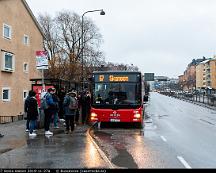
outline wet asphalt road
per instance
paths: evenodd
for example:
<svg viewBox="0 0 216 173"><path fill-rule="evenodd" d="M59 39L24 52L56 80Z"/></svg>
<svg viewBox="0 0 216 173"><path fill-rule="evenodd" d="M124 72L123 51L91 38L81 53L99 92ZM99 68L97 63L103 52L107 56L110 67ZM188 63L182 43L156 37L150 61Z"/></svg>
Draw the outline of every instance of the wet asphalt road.
<svg viewBox="0 0 216 173"><path fill-rule="evenodd" d="M131 125L119 125L122 126L117 128L110 124L104 124L101 130L94 130L94 137L100 147L101 147L108 157L116 167L131 168L216 168L216 132L216 111L215 111L173 98L161 95L157 93L151 93L151 97L149 102L146 107L145 113L146 118L145 126L143 130L132 128Z"/></svg>
<svg viewBox="0 0 216 173"><path fill-rule="evenodd" d="M148 113L151 114L153 121L157 128L156 127L155 133L159 135L164 137L167 141L165 142L177 155L182 157L190 167L195 168L216 168L216 132L216 111L209 109L176 99L164 96L157 93L152 93L151 97L152 101L149 106Z"/></svg>
<svg viewBox="0 0 216 173"><path fill-rule="evenodd" d="M151 93L150 102L146 105L145 114L146 118L144 129L139 129L135 128L130 125L108 124L102 124L102 129L91 131L92 135L97 143L111 162L115 168L207 168L216 168L216 133L216 111L215 111L173 98L161 95L157 93ZM49 138L44 136L43 131L39 131L37 138L31 139L25 133L25 121L0 126L0 131L6 136L0 140L0 168L108 168L110 165L101 156L87 134L87 126L78 126L73 134L64 134L63 128L54 131L54 136Z"/></svg>
<svg viewBox="0 0 216 173"><path fill-rule="evenodd" d="M107 168L109 165L103 160L92 142L87 134L87 127L82 126L78 126L75 131L71 134L65 134L63 128L58 130L54 130L54 136L49 137L45 137L43 130L40 130L37 137L33 138L29 138L27 133L25 135L24 128L24 122L19 122L16 128L14 127L19 132L5 132L5 138L2 138L0 142L2 147L6 147L6 143L8 145L9 151L0 148L0 168L65 168Z"/></svg>

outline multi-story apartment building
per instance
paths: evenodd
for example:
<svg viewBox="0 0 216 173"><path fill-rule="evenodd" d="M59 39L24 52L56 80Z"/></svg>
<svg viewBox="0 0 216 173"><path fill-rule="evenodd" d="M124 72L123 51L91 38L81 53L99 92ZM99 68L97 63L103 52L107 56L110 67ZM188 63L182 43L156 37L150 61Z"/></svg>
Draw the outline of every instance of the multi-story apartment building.
<svg viewBox="0 0 216 173"><path fill-rule="evenodd" d="M203 73L204 75L204 71L205 63L209 60L205 60L207 61L204 61L200 63L196 66L196 89L200 90L201 89L203 88L203 84L204 80L205 79Z"/></svg>
<svg viewBox="0 0 216 173"><path fill-rule="evenodd" d="M184 72L184 74L179 76L179 84L181 88L185 91L192 90L195 88L196 84L196 68L195 64L189 64L187 68Z"/></svg>
<svg viewBox="0 0 216 173"><path fill-rule="evenodd" d="M40 77L40 72L36 70L36 63L35 52L38 50L43 50L43 34L38 23L28 5L25 0L0 0L0 66L0 116L15 116L23 113L23 108L24 100L27 96L28 90L32 89L30 79Z"/></svg>
<svg viewBox="0 0 216 173"><path fill-rule="evenodd" d="M184 72L184 74L179 76L179 84L184 91L190 91L196 88L196 68L197 64L199 64L204 61L206 60L204 56L203 59L193 59L191 63L189 64L188 64L187 68Z"/></svg>
<svg viewBox="0 0 216 173"><path fill-rule="evenodd" d="M203 86L202 86L203 88L216 89L216 59L211 59L209 60L204 63L203 74Z"/></svg>

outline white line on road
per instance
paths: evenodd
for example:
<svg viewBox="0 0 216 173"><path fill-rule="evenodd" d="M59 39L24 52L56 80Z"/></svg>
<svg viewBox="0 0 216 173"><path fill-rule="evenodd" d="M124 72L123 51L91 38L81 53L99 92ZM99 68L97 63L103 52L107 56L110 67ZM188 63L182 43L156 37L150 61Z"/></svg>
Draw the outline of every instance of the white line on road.
<svg viewBox="0 0 216 173"><path fill-rule="evenodd" d="M164 136L160 136L163 141L166 142L167 142L167 140Z"/></svg>
<svg viewBox="0 0 216 173"><path fill-rule="evenodd" d="M185 160L182 156L177 156L178 160L186 167L184 168L191 169L191 167Z"/></svg>

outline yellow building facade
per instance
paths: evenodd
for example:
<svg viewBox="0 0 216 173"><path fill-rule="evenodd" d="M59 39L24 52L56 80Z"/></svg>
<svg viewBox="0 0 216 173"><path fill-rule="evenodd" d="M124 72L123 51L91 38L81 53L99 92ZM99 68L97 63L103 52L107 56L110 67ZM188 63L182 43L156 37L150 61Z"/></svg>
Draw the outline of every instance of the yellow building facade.
<svg viewBox="0 0 216 173"><path fill-rule="evenodd" d="M43 50L43 34L40 27L25 0L0 0L0 35L1 33L0 42L0 116L14 116L22 114L24 111L24 101L27 96L28 92L31 88L30 78L39 78L41 75L36 68L36 63L35 52L38 50Z"/></svg>
<svg viewBox="0 0 216 173"><path fill-rule="evenodd" d="M207 60L201 63L196 66L196 88L199 89L203 88L216 89L216 59L209 59L211 60Z"/></svg>

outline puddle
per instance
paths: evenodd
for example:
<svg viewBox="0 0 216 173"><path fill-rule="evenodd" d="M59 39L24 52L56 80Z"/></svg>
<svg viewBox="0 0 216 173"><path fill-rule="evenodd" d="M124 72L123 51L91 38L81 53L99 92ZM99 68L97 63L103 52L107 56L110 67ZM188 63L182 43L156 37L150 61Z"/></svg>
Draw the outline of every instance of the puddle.
<svg viewBox="0 0 216 173"><path fill-rule="evenodd" d="M117 154L111 161L117 166L119 167L130 168L138 168L138 166L135 162L132 156L127 150L125 146L126 145L125 140L125 136L120 137L116 136L114 136L114 134L107 133L102 131L95 131L94 134L94 138L98 140L98 139L102 140L108 145L112 144L110 145L117 151L116 155ZM141 132L139 135L143 135ZM106 151L105 152L106 154Z"/></svg>
<svg viewBox="0 0 216 173"><path fill-rule="evenodd" d="M138 168L138 166L134 161L132 156L130 156L132 155L128 153L126 149L122 148L124 149L117 149L118 155L114 158L112 160L112 164L113 162L116 166L121 167L134 168Z"/></svg>

